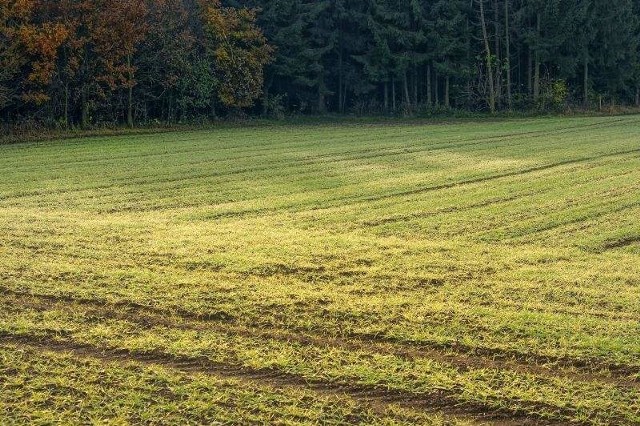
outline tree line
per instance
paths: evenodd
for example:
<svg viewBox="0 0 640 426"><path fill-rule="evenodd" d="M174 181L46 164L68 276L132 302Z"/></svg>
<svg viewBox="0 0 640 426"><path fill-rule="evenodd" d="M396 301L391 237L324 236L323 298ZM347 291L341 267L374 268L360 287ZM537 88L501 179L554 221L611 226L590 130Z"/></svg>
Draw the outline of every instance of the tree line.
<svg viewBox="0 0 640 426"><path fill-rule="evenodd" d="M640 62L638 58L640 34L640 0L383 0L12 0L0 0L0 108L5 123L32 121L54 126L188 121L243 111L254 114L277 115L288 113L410 113L453 109L479 111L563 109L570 105L593 109L603 103L640 105Z"/></svg>
<svg viewBox="0 0 640 426"><path fill-rule="evenodd" d="M251 107L262 91L264 66L271 60L273 51L256 22L256 10L228 7L215 0L0 0L0 109L7 124L30 120L54 126L89 125L97 123L133 123L154 120L171 122L215 115L217 108L234 109Z"/></svg>
<svg viewBox="0 0 640 426"><path fill-rule="evenodd" d="M287 109L347 112L375 112L437 108L452 108L473 110L544 109L561 108L569 104L592 107L603 101L637 104L640 82L638 51L640 1L626 0L258 0L250 0L251 6L261 9L258 22L268 39L276 48L274 62L268 65L264 90L266 99L280 96Z"/></svg>

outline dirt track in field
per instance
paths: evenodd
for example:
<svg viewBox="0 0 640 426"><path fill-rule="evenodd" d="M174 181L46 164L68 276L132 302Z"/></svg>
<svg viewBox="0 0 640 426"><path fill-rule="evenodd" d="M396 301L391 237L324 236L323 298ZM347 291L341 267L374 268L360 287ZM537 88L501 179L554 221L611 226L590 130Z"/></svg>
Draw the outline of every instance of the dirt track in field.
<svg viewBox="0 0 640 426"><path fill-rule="evenodd" d="M270 328L248 327L215 314L205 317L186 311L173 312L129 302L115 303L61 296L28 294L0 287L1 291L14 299L17 305L40 311L51 309L54 305L82 307L88 316L126 321L144 328L159 326L184 330L221 332L228 334L298 343L308 345L366 351L387 354L410 360L424 358L453 366L462 371L470 369L487 369L506 370L552 378L561 377L579 381L604 383L626 388L640 389L640 381L631 377L640 373L640 366L615 364L601 359L579 359L564 357L555 357L532 353L523 354L516 352L484 347L470 347L462 344L442 345L403 341L379 335L369 335L355 334L342 337L323 335L316 333L311 335L302 330L298 333ZM180 322L168 320L172 316L176 317Z"/></svg>
<svg viewBox="0 0 640 426"><path fill-rule="evenodd" d="M311 380L307 380L299 376L272 369L254 369L245 367L215 363L204 357L194 358L173 356L160 351L138 352L113 348L101 348L68 340L57 340L52 338L23 335L0 335L0 344L8 344L22 346L26 348L68 354L75 357L99 359L105 362L132 363L147 365L158 365L177 370L184 373L195 373L213 375L220 378L237 380L275 389L290 388L304 388L329 397L338 398L348 397L371 408L375 413L384 414L392 404L407 409L442 413L448 416L501 426L523 425L528 426L569 424L555 419L543 419L526 413L543 407L544 404L522 404L521 410L513 411L459 400L451 393L444 391L437 391L427 394L420 394L384 389L373 386ZM556 409L557 414L564 414Z"/></svg>

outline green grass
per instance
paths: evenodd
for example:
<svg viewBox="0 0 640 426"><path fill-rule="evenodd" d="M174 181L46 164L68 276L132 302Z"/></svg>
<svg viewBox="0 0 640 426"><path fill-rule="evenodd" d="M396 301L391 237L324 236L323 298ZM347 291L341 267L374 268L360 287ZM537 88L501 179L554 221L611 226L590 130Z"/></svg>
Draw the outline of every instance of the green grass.
<svg viewBox="0 0 640 426"><path fill-rule="evenodd" d="M405 122L262 126L173 133L100 137L0 146L0 424L92 422L178 424L194 423L367 424L640 424L640 116L544 118L429 125Z"/></svg>

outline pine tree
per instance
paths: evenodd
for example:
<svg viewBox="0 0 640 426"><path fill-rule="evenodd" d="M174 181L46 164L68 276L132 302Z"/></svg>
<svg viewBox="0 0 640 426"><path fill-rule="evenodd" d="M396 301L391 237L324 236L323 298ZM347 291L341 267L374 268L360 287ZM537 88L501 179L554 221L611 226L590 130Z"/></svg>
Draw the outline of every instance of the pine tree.
<svg viewBox="0 0 640 426"><path fill-rule="evenodd" d="M437 0L431 9L434 19L431 24L430 39L433 44L433 61L438 74L443 76L445 81L444 88L444 104L445 108L450 108L450 85L451 79L464 77L468 70L468 65L465 61L468 36L466 32L466 22L468 10L468 2L461 0Z"/></svg>

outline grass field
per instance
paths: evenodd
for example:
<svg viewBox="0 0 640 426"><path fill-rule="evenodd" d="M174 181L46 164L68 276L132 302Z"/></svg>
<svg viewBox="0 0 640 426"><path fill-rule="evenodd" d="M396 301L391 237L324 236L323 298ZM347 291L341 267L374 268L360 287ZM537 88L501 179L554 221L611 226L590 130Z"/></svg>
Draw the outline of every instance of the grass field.
<svg viewBox="0 0 640 426"><path fill-rule="evenodd" d="M84 139L0 146L0 424L64 423L235 424L488 424L511 425L563 424L640 425L640 116L588 118L553 118L429 125L419 123L276 126Z"/></svg>

